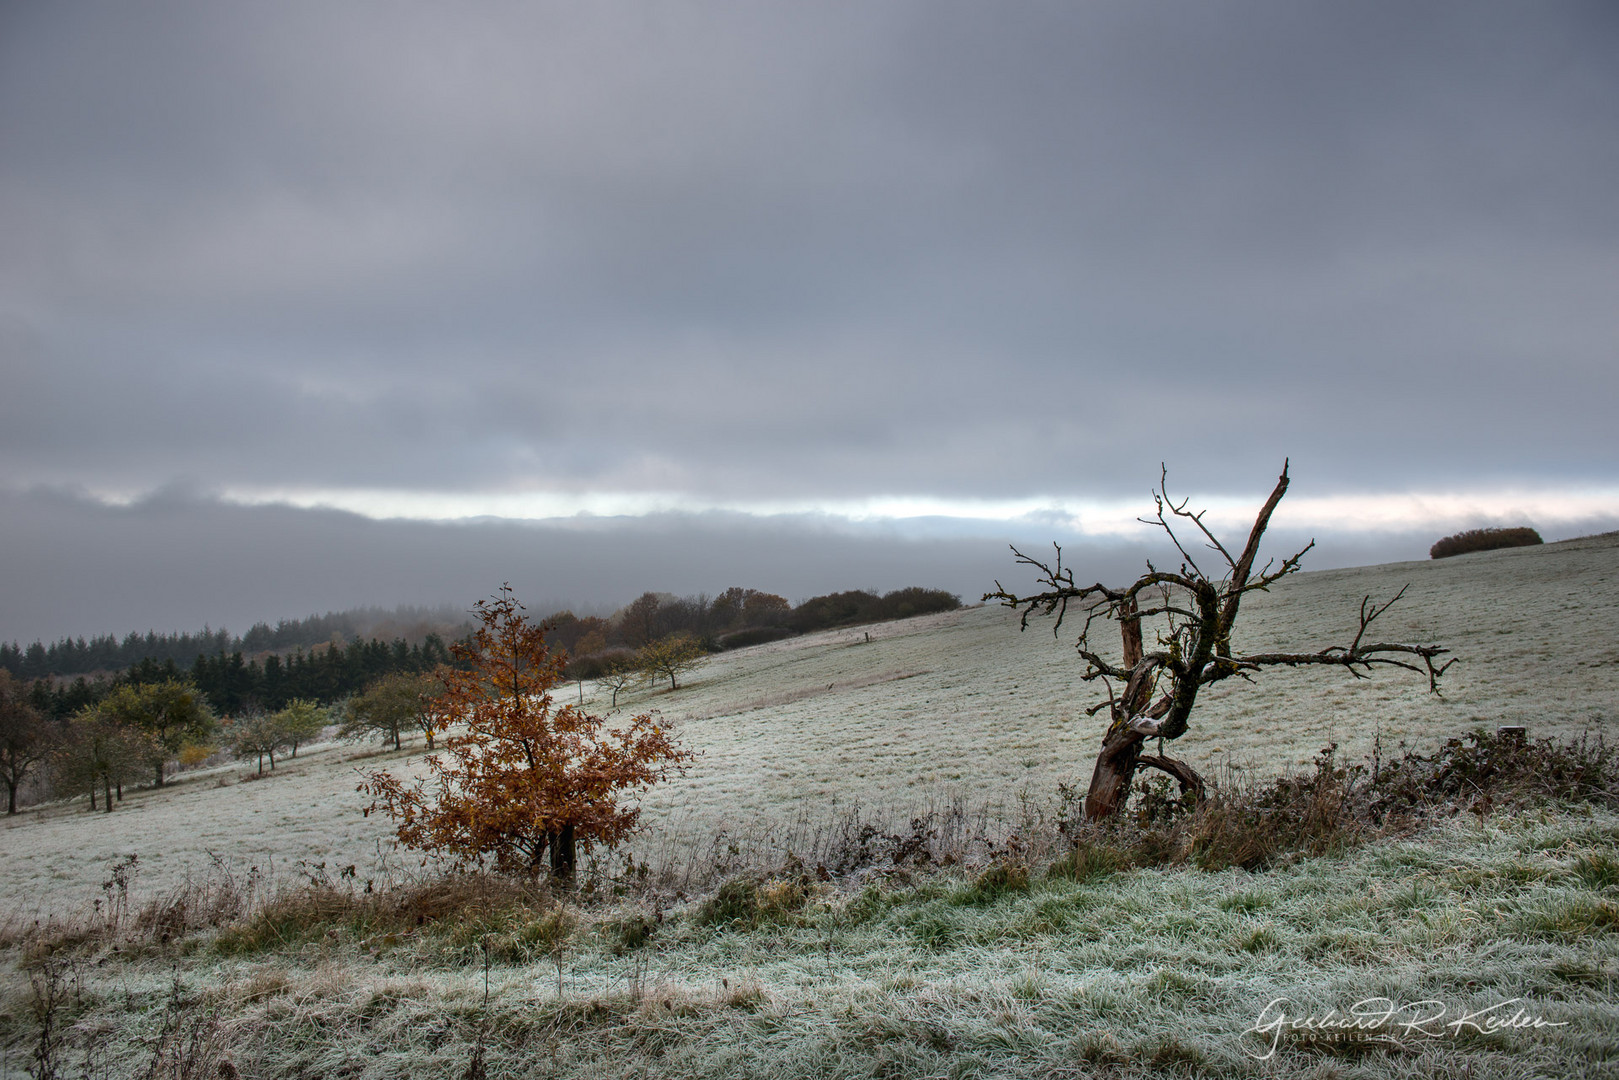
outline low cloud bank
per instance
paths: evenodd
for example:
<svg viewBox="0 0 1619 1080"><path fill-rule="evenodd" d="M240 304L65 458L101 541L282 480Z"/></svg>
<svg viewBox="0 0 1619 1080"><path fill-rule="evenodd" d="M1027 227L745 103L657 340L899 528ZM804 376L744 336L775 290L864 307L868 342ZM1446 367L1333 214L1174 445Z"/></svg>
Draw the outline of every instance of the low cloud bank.
<svg viewBox="0 0 1619 1080"><path fill-rule="evenodd" d="M111 505L80 494L38 489L0 494L0 639L24 641L145 629L190 630L206 624L241 631L254 623L368 605L453 605L464 608L508 580L531 608L606 612L647 590L715 593L732 584L762 588L796 600L833 590L918 585L948 589L972 603L996 581L1023 588L1031 578L1015 566L1006 545L1050 553L1053 539L1064 545L1064 561L1086 580L1119 581L1134 576L1148 556L1169 564L1168 550L1145 525L1138 541L1073 535L1058 520L1002 523L931 518L859 522L818 514L759 516L728 512L650 514L642 517L578 517L527 522L487 519L451 523L372 519L351 512L275 505L243 506L184 491L161 492L126 505ZM1306 570L1425 558L1436 531L1318 532ZM1617 516L1563 524L1547 540L1619 528ZM1274 529L1269 551L1286 555L1311 537L1295 524Z"/></svg>

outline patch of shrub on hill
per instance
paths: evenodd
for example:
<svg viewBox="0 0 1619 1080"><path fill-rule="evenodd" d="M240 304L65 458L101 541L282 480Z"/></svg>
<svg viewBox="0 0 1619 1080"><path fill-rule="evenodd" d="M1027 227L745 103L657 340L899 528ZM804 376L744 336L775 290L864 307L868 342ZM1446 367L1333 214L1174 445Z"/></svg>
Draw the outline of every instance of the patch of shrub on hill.
<svg viewBox="0 0 1619 1080"><path fill-rule="evenodd" d="M613 647L569 659L565 672L570 679L579 680L593 680L602 678L617 668L633 667L636 655L635 650L623 647Z"/></svg>
<svg viewBox="0 0 1619 1080"><path fill-rule="evenodd" d="M961 605L960 597L942 590L913 587L891 591L880 596L863 590L854 590L815 597L805 601L793 610L789 622L793 629L801 633L833 627L906 618L918 615L958 609Z"/></svg>
<svg viewBox="0 0 1619 1080"><path fill-rule="evenodd" d="M748 646L770 642L793 636L794 631L786 627L756 627L737 631L721 636L717 641L717 646L722 650L738 649Z"/></svg>
<svg viewBox="0 0 1619 1080"><path fill-rule="evenodd" d="M1472 552L1514 547L1539 545L1544 542L1537 531L1528 527L1511 528L1490 528L1470 530L1443 538L1430 548L1430 558L1437 559Z"/></svg>

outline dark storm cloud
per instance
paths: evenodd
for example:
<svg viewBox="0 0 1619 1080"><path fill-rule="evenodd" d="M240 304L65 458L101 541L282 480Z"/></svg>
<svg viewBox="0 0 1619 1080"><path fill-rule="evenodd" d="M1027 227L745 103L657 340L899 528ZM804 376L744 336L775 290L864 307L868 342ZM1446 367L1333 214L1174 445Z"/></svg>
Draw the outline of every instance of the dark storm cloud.
<svg viewBox="0 0 1619 1080"><path fill-rule="evenodd" d="M1619 18L1610 4L1119 4L548 5L275 4L6 5L0 29L0 488L63 485L133 494L184 481L207 491L382 489L671 493L722 506L769 498L1107 496L1142 491L1163 459L1196 490L1249 494L1288 456L1313 493L1614 487L1619 466L1609 413L1619 394L1619 64Z"/></svg>

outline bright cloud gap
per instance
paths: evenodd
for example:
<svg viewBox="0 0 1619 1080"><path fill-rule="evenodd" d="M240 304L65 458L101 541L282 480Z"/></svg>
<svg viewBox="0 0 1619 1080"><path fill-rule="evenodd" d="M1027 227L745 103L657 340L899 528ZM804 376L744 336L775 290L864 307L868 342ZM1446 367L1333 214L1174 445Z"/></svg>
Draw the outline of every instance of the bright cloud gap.
<svg viewBox="0 0 1619 1080"><path fill-rule="evenodd" d="M1103 537L1139 537L1141 515L1151 509L1145 499L1108 501L1044 496L1002 499L955 498L923 495L900 495L820 500L718 500L667 492L524 492L478 493L367 489L309 489L305 490L228 490L221 495L224 502L245 506L281 505L304 509L335 509L374 519L449 522L491 518L514 521L542 521L583 517L642 517L657 514L733 513L762 518L809 515L864 524L925 520L968 527L1036 522L1072 535ZM1367 532L1410 532L1504 524L1524 524L1570 536L1583 527L1611 527L1619 518L1619 489L1570 491L1493 489L1488 491L1341 494L1287 499L1278 510L1275 525L1296 531ZM1197 502L1211 528L1242 528L1252 521L1254 499L1215 496Z"/></svg>

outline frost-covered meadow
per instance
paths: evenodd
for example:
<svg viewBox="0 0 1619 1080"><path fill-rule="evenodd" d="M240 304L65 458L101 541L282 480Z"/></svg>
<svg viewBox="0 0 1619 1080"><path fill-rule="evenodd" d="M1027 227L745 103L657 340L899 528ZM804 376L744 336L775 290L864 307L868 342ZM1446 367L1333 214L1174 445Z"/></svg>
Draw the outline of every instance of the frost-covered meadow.
<svg viewBox="0 0 1619 1080"><path fill-rule="evenodd" d="M785 859L853 812L903 831L912 812L950 805L991 839L1053 806L1058 782L1084 783L1099 729L1069 644L996 608L981 608L808 637L718 656L678 691L642 691L620 701L625 711L657 707L703 756L689 775L652 793L635 858L675 875L589 874L578 891L487 878L411 873L411 857L389 850L387 822L360 816L356 769L410 767L422 754L329 743L309 748L262 780L239 768L195 773L165 790L133 792L112 815L71 804L26 811L3 825L0 1076L706 1077L1220 1077L1613 1076L1619 1022L1619 821L1610 796L1442 814L1401 834L1371 832L1316 855L1283 858L1253 870L1124 858L1097 832L1075 849L952 863L870 865L840 876ZM1181 747L1218 781L1291 770L1334 739L1347 753L1431 746L1474 727L1525 723L1536 736L1612 735L1619 667L1619 535L1448 560L1302 575L1250 606L1240 648L1321 647L1351 631L1360 598L1411 586L1384 635L1445 643L1462 659L1438 700L1415 678L1287 672L1210 696ZM1265 1026L1278 998L1299 1018L1386 999L1401 1012L1369 1041L1334 1042ZM1467 1018L1518 1016L1536 1027L1477 1030ZM1397 1029L1413 1008L1443 1014L1420 1030Z"/></svg>
<svg viewBox="0 0 1619 1080"><path fill-rule="evenodd" d="M1013 612L982 606L888 624L826 632L718 655L673 693L664 688L619 696L620 710L658 709L701 756L688 775L651 792L646 802L639 856L671 863L702 856L719 830L752 845L824 823L858 805L869 815L903 821L915 810L951 803L1011 817L1024 801L1049 802L1059 782L1085 783L1103 720L1084 715L1100 691L1081 681L1070 622L1055 641L1046 623L1020 633ZM1255 686L1232 681L1205 694L1179 751L1209 776L1230 778L1233 769L1269 774L1305 763L1330 741L1353 757L1369 753L1376 737L1390 754L1403 742L1421 749L1478 726L1525 724L1533 736L1619 731L1619 534L1442 560L1299 574L1266 595L1251 597L1239 622L1238 649L1313 648L1348 640L1362 596L1385 599L1409 585L1405 598L1379 623L1383 639L1442 643L1459 658L1436 699L1417 676L1384 671L1368 682L1329 671L1270 672ZM74 910L100 897L108 865L132 853L139 857L141 891L155 893L207 872L215 858L285 880L302 860L377 872L379 861L412 859L390 851L388 822L361 816L357 768L404 768L422 752L327 743L308 748L260 781L239 767L194 774L163 790L133 792L113 814L88 814L82 802L30 810L0 824L0 908L11 920ZM586 686L585 703L605 711L609 699Z"/></svg>

